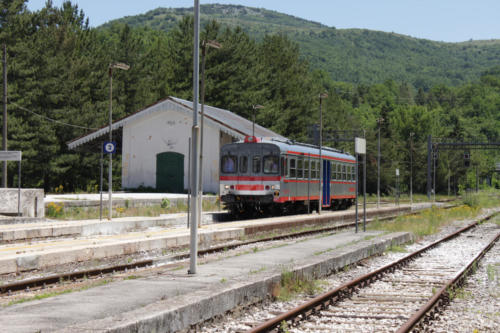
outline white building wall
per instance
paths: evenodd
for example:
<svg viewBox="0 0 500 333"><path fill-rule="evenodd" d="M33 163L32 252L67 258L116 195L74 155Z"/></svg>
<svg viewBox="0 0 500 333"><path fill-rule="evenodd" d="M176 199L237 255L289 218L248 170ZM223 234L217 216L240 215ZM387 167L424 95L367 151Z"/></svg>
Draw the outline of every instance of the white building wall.
<svg viewBox="0 0 500 333"><path fill-rule="evenodd" d="M188 168L189 138L191 134L192 116L182 112L171 110L148 115L137 120L126 124L123 128L122 165L122 188L135 188L141 186L156 188L156 154L164 152L176 152L184 155L184 189L188 188ZM204 137L205 135L203 166L203 187L205 192L218 192L219 136L219 130L205 121Z"/></svg>

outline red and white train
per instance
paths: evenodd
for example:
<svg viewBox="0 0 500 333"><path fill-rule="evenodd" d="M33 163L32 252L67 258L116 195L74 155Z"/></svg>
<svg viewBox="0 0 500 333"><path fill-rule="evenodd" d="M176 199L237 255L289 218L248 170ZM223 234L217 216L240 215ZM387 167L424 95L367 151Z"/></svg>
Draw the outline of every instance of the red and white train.
<svg viewBox="0 0 500 333"><path fill-rule="evenodd" d="M221 200L229 211L235 215L262 213L277 214L283 212L306 211L308 203L312 209L317 209L319 204L320 182L320 163L323 163L323 186L321 203L323 208L340 209L346 209L354 203L356 189L355 158L351 155L332 148L322 147L322 155L320 161L319 147L311 145L276 139L259 139L249 136L244 141L225 145L221 148L220 171L220 190Z"/></svg>

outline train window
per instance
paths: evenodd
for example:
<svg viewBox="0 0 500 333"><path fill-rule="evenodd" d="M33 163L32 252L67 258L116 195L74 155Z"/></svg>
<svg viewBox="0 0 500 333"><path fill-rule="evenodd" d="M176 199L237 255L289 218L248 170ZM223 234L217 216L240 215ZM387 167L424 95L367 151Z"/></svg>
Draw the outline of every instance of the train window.
<svg viewBox="0 0 500 333"><path fill-rule="evenodd" d="M356 169L354 165L352 168L352 180L355 181L356 179Z"/></svg>
<svg viewBox="0 0 500 333"><path fill-rule="evenodd" d="M316 163L313 159L311 162L310 160L310 165L311 179L315 179L316 177Z"/></svg>
<svg viewBox="0 0 500 333"><path fill-rule="evenodd" d="M299 158L297 162L297 178L303 178L303 159L301 158Z"/></svg>
<svg viewBox="0 0 500 333"><path fill-rule="evenodd" d="M288 176L288 174L286 174L287 168L287 160L285 156L282 156L281 159L281 176Z"/></svg>
<svg viewBox="0 0 500 333"><path fill-rule="evenodd" d="M248 169L248 157L246 156L240 156L240 164L239 169L240 173L247 173Z"/></svg>
<svg viewBox="0 0 500 333"><path fill-rule="evenodd" d="M263 169L264 173L269 174L277 174L279 170L278 168L279 166L279 157L275 155L268 155L263 157Z"/></svg>
<svg viewBox="0 0 500 333"><path fill-rule="evenodd" d="M225 173L236 173L237 169L237 156L228 155L224 155L221 160L222 168L222 172Z"/></svg>
<svg viewBox="0 0 500 333"><path fill-rule="evenodd" d="M316 179L319 179L320 177L320 161L316 161Z"/></svg>
<svg viewBox="0 0 500 333"><path fill-rule="evenodd" d="M340 171L341 173L340 169L341 167L339 163L336 163L336 180L341 180L341 176Z"/></svg>
<svg viewBox="0 0 500 333"><path fill-rule="evenodd" d="M252 172L255 173L260 173L261 167L261 157L259 156L254 156L252 160Z"/></svg>
<svg viewBox="0 0 500 333"><path fill-rule="evenodd" d="M295 158L291 158L290 161L290 178L296 178L296 162Z"/></svg>
<svg viewBox="0 0 500 333"><path fill-rule="evenodd" d="M310 161L307 159L305 159L304 162L304 179L309 179L310 175L309 171Z"/></svg>
<svg viewBox="0 0 500 333"><path fill-rule="evenodd" d="M347 167L346 165L346 180L348 180L349 181L351 176L351 172L349 164Z"/></svg>
<svg viewBox="0 0 500 333"><path fill-rule="evenodd" d="M345 180L346 180L346 167L344 164L342 167L342 179Z"/></svg>

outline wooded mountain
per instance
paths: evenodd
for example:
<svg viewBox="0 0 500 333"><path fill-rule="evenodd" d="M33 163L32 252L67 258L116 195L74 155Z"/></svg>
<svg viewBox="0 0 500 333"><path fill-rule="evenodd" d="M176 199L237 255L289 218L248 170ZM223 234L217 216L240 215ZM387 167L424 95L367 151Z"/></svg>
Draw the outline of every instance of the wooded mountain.
<svg viewBox="0 0 500 333"><path fill-rule="evenodd" d="M234 27L239 26L253 38L260 40L267 34L283 33L299 44L302 56L310 62L312 68L321 69L330 74L333 80L363 84L380 83L390 79L399 82L407 82L418 88L428 89L433 86L440 84L456 86L479 78L481 73L492 67L500 64L500 40L480 41L471 41L459 43L447 43L415 38L399 34L360 29L338 29L277 12L264 9L233 5L208 4L201 6L201 26L211 20L216 20L224 26ZM130 16L110 22L99 28L104 29L118 23L125 23L133 27L149 27L156 30L170 31L186 15L192 15L192 8L159 8L140 15Z"/></svg>

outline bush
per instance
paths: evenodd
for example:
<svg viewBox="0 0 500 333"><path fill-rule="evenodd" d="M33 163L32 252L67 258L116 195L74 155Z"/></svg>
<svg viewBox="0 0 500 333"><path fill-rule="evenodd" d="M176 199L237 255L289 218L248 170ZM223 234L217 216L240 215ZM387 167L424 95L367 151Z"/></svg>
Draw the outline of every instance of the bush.
<svg viewBox="0 0 500 333"><path fill-rule="evenodd" d="M161 202L161 208L166 209L170 207L170 202L167 198L163 198Z"/></svg>

